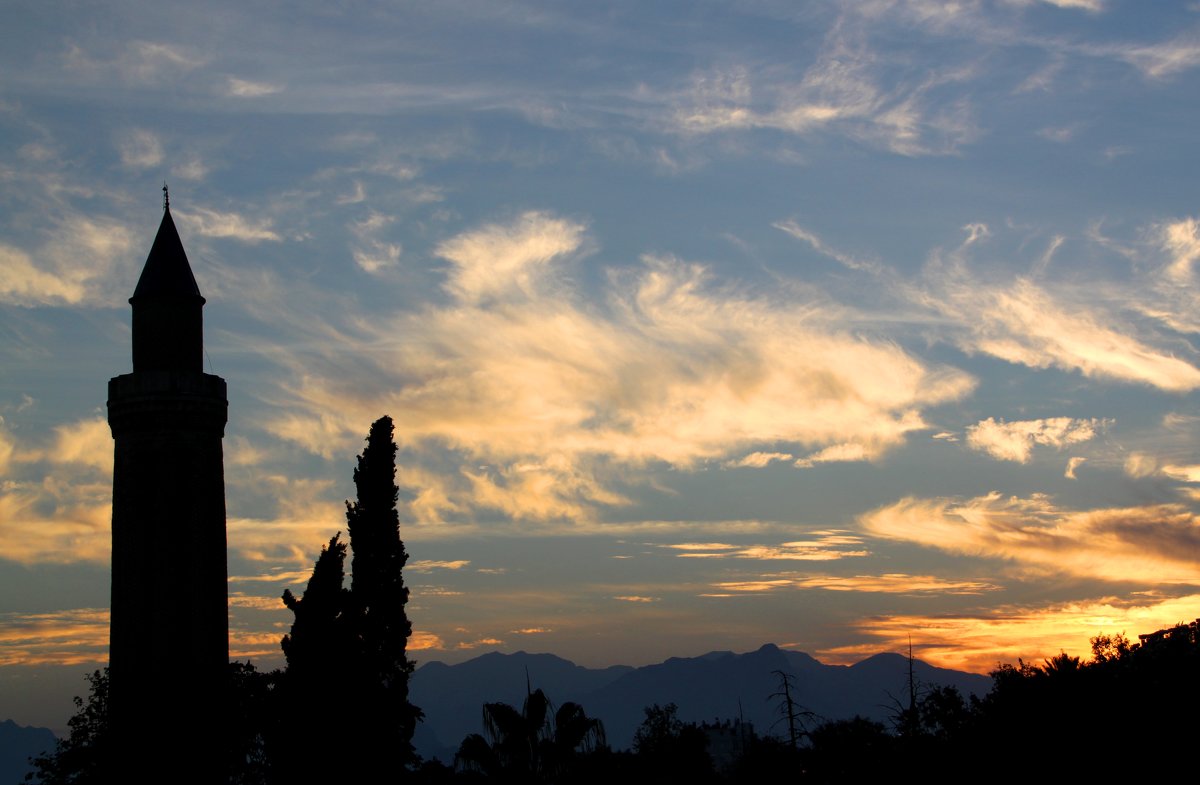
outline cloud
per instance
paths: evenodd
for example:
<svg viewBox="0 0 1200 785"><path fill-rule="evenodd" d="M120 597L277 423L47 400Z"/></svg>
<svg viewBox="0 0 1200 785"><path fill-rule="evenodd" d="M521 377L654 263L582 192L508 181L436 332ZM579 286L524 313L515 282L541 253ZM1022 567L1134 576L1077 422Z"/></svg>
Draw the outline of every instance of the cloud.
<svg viewBox="0 0 1200 785"><path fill-rule="evenodd" d="M749 454L740 459L728 461L723 465L729 468L763 468L774 462L792 460L794 456L790 453L770 452L757 451Z"/></svg>
<svg viewBox="0 0 1200 785"><path fill-rule="evenodd" d="M153 133L144 129L134 129L118 142L118 147L123 165L137 169L156 167L162 163L164 156L162 145L158 137Z"/></svg>
<svg viewBox="0 0 1200 785"><path fill-rule="evenodd" d="M86 608L37 613L0 613L0 666L27 665L74 665L106 662L109 636L109 615L107 609Z"/></svg>
<svg viewBox="0 0 1200 785"><path fill-rule="evenodd" d="M905 651L911 639L915 656L937 666L986 673L1005 663L1016 664L1018 658L1036 664L1063 651L1086 658L1090 653L1090 639L1098 635L1124 633L1130 637L1170 627L1181 621L1200 617L1200 595L1191 594L1178 597L1143 596L1131 602L1107 598L1038 606L1009 605L954 614L876 616L862 619L854 625L870 642L818 650L812 653L825 662L851 664L886 647L894 651Z"/></svg>
<svg viewBox="0 0 1200 785"><path fill-rule="evenodd" d="M651 603L660 601L662 598L636 595L623 595L621 596L614 596L612 599L624 602L635 603Z"/></svg>
<svg viewBox="0 0 1200 785"><path fill-rule="evenodd" d="M907 156L951 153L977 136L967 95L935 101L932 94L966 78L967 72L953 69L907 73L868 47L865 28L844 16L828 33L815 58L803 72L782 78L777 68L751 68L745 65L725 66L693 75L691 86L679 95L666 127L672 132L690 135L766 129L802 136L820 131L840 133L865 144Z"/></svg>
<svg viewBox="0 0 1200 785"><path fill-rule="evenodd" d="M881 593L919 596L924 595L975 595L1000 589L993 584L976 581L955 581L927 575L912 575L900 573L891 573L874 576L834 576L830 575L795 577L790 574L767 576L757 580L720 582L713 584L714 588L725 592L750 593L761 593L781 589L818 589L843 592Z"/></svg>
<svg viewBox="0 0 1200 785"><path fill-rule="evenodd" d="M193 207L184 212L173 210L173 215L191 231L202 236L220 238L229 238L252 244L264 241L281 241L281 237L269 227L271 223L269 219L252 220L234 212L224 212L198 207Z"/></svg>
<svg viewBox="0 0 1200 785"><path fill-rule="evenodd" d="M295 327L297 343L270 352L288 378L279 416L264 423L271 433L325 455L357 444L366 425L384 411L393 414L402 448L420 449L455 468L440 470L426 514L459 518L473 509L492 509L515 519L587 521L596 507L624 505L629 498L619 485L637 481L637 469L656 462L687 470L784 444L816 450L820 459L871 460L904 443L909 433L927 428L922 408L960 399L974 389L974 378L953 368L928 366L886 338L839 330L842 312L823 299L809 303L768 293L756 295L717 281L705 267L669 257L644 257L639 264L610 271L601 297L584 299L566 269L589 244L582 224L541 212L526 212L507 225L489 224L440 243L438 253L450 262L444 278L449 300L414 312L335 324L283 315Z"/></svg>
<svg viewBox="0 0 1200 785"><path fill-rule="evenodd" d="M946 498L921 499L909 497L860 516L860 523L866 533L885 538L910 542L955 554L1007 560L1029 575L1057 575L1116 582L1141 582L1153 585L1200 583L1200 520L1183 505L1164 504L1080 511L1059 509L1043 494L1028 498L1004 497L996 492L966 500Z"/></svg>
<svg viewBox="0 0 1200 785"><path fill-rule="evenodd" d="M68 275L59 275L39 269L28 254L17 248L0 243L0 301L11 304L28 306L63 303L74 304L84 299L86 290L82 276Z"/></svg>
<svg viewBox="0 0 1200 785"><path fill-rule="evenodd" d="M1071 141L1077 132L1078 128L1071 126L1064 127L1046 127L1037 131L1037 135L1052 142L1061 143L1065 143Z"/></svg>
<svg viewBox="0 0 1200 785"><path fill-rule="evenodd" d="M406 648L410 651L437 650L445 650L446 646L442 638L434 633L418 630L414 630L408 640Z"/></svg>
<svg viewBox="0 0 1200 785"><path fill-rule="evenodd" d="M1086 460L1086 458L1076 456L1069 459L1063 476L1068 479L1077 479L1076 471Z"/></svg>
<svg viewBox="0 0 1200 785"><path fill-rule="evenodd" d="M27 307L75 305L105 306L124 301L128 294L120 295L122 276L113 274L126 268L133 275L133 233L124 226L108 220L68 213L52 228L49 239L32 253L0 242L0 302Z"/></svg>
<svg viewBox="0 0 1200 785"><path fill-rule="evenodd" d="M988 453L994 458L1022 463L1028 463L1035 445L1052 446L1060 450L1069 445L1077 444L1090 440L1108 427L1111 421L1102 419L1081 419L1062 417L1013 422L997 421L990 417L966 429L967 444L973 449Z"/></svg>
<svg viewBox="0 0 1200 785"><path fill-rule="evenodd" d="M793 464L799 468L810 468L818 463L837 462L856 462L870 460L872 456L862 444L854 443L832 445L798 460Z"/></svg>
<svg viewBox="0 0 1200 785"><path fill-rule="evenodd" d="M435 569L458 570L470 564L470 560L456 560L450 561L428 560L416 560L408 563L405 569L414 572L430 572Z"/></svg>
<svg viewBox="0 0 1200 785"><path fill-rule="evenodd" d="M1004 0L1008 5L1025 6L1040 3L1066 9L1076 9L1096 13L1101 12L1105 10L1105 0Z"/></svg>
<svg viewBox="0 0 1200 785"><path fill-rule="evenodd" d="M209 167L200 159L194 156L185 159L172 166L171 171L172 176L191 181L201 181L205 179L209 172Z"/></svg>
<svg viewBox="0 0 1200 785"><path fill-rule="evenodd" d="M268 83L251 81L229 76L226 87L226 94L233 97L245 97L249 98L260 97L281 92L284 88L279 85Z"/></svg>
<svg viewBox="0 0 1200 785"><path fill-rule="evenodd" d="M352 254L357 265L367 273L377 273L396 267L404 250L400 243L383 240L378 236L386 227L394 222L394 218L372 211L368 217L351 225L351 230L356 239ZM362 187L359 182L358 187L360 192Z"/></svg>
<svg viewBox="0 0 1200 785"><path fill-rule="evenodd" d="M128 42L122 49L114 53L92 54L76 44L70 43L64 56L66 68L82 73L87 78L102 80L114 75L124 82L131 84L168 84L177 82L182 76L206 64L206 57L193 54L185 47L152 41L137 40Z"/></svg>
<svg viewBox="0 0 1200 785"><path fill-rule="evenodd" d="M471 641L459 641L454 647L459 650L468 650L477 648L483 646L499 646L505 644L502 639L491 637L485 637Z"/></svg>
<svg viewBox="0 0 1200 785"><path fill-rule="evenodd" d="M912 297L952 320L951 338L967 352L981 352L1013 363L1035 368L1057 367L1092 377L1145 384L1173 392L1184 392L1200 387L1200 371L1192 364L1135 337L1137 330L1128 320L1094 300L1073 302L1025 276L1006 281L986 281L973 274L964 263L967 249L989 236L986 226L967 226L968 238L956 252L949 254L935 253L925 270L926 289L914 291Z"/></svg>
<svg viewBox="0 0 1200 785"><path fill-rule="evenodd" d="M22 564L90 562L108 562L111 549L111 506L113 443L104 419L94 418L56 427L53 440L47 445L24 444L13 438L0 418L0 537L7 543L1 558Z"/></svg>
<svg viewBox="0 0 1200 785"><path fill-rule="evenodd" d="M1171 255L1166 274L1177 281L1189 281L1192 277L1194 264L1200 257L1200 223L1194 217L1178 221L1166 223L1157 227L1163 249Z"/></svg>
<svg viewBox="0 0 1200 785"><path fill-rule="evenodd" d="M554 258L577 252L582 246L584 225L545 213L527 212L509 226L491 224L444 242L437 249L437 254L453 264L448 274L447 287L459 300L468 303L478 303L486 298L501 296L509 297L518 292L527 296L534 295L534 282L545 282L543 270Z"/></svg>
<svg viewBox="0 0 1200 785"><path fill-rule="evenodd" d="M863 542L861 538L848 532L833 530L811 532L811 539L784 542L777 545L735 545L719 543L691 543L669 544L661 547L682 551L676 555L681 558L704 559L718 559L729 558L763 560L826 561L867 556L869 552L862 547Z"/></svg>
<svg viewBox="0 0 1200 785"><path fill-rule="evenodd" d="M1200 464L1178 463L1140 451L1134 451L1127 456L1124 463L1124 470L1130 477L1139 478L1154 476L1161 476L1185 483L1200 483Z"/></svg>
<svg viewBox="0 0 1200 785"><path fill-rule="evenodd" d="M829 246L819 237L814 233L802 227L793 220L772 223L773 227L782 231L791 236L808 244L819 253L835 260L849 269L876 272L882 271L882 267L877 262L862 260Z"/></svg>
<svg viewBox="0 0 1200 785"><path fill-rule="evenodd" d="M1172 40L1153 44L1141 45L1122 44L1111 48L1112 53L1137 68L1149 77L1160 79L1200 66L1200 41L1193 35L1184 35Z"/></svg>

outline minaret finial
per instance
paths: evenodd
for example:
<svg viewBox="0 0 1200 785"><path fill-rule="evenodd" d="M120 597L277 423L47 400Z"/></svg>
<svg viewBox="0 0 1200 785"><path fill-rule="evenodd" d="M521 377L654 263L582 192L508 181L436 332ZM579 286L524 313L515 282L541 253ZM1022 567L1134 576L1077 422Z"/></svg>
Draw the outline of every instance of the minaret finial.
<svg viewBox="0 0 1200 785"><path fill-rule="evenodd" d="M164 197L164 211L169 211L169 194L168 187L165 181L162 189Z"/></svg>

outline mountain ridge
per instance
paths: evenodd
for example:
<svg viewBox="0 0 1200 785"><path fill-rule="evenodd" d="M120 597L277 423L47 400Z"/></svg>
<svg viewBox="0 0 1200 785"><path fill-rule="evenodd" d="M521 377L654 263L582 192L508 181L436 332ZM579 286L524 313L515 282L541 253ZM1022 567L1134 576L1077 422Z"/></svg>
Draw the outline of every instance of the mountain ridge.
<svg viewBox="0 0 1200 785"><path fill-rule="evenodd" d="M414 742L419 754L449 762L464 736L482 731L481 715L483 703L504 702L520 708L528 688L541 689L556 706L568 701L579 703L588 715L603 720L610 745L617 749L629 747L647 706L676 703L680 720L694 722L741 717L752 723L760 734L770 734L780 715L770 696L779 691L779 670L794 677L795 701L822 719L842 719L858 715L886 722L895 705L892 696L907 693L908 658L896 653L878 653L849 666L824 664L810 655L768 643L750 652L714 651L694 657L674 657L639 667L617 665L593 670L552 654L519 652L508 654L492 651L453 666L437 661L422 664L410 678L410 700L425 711L425 719L418 727ZM991 677L936 667L917 659L913 661L914 675L921 686L954 686L965 695L986 693L991 688Z"/></svg>

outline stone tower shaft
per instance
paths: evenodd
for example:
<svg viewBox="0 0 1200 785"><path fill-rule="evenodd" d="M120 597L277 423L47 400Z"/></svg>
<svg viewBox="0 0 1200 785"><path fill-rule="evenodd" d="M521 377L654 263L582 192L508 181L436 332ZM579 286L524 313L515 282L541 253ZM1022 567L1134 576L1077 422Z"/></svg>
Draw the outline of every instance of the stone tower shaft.
<svg viewBox="0 0 1200 785"><path fill-rule="evenodd" d="M148 747L177 761L218 760L220 727L204 728L223 713L228 661L227 564L222 442L228 409L225 379L203 372L201 297L169 210L165 209L159 230L132 298L133 372L109 380L108 419L114 439L112 586L110 632L110 710L116 753L123 756ZM196 769L194 781L216 781L209 776Z"/></svg>

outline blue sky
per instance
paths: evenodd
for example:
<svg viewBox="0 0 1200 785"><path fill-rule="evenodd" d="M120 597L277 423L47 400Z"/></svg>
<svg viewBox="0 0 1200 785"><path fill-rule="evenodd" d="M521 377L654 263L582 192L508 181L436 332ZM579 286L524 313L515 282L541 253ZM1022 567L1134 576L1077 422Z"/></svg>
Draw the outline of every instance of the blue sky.
<svg viewBox="0 0 1200 785"><path fill-rule="evenodd" d="M386 413L395 419L416 659L460 660L489 649L552 651L590 666L780 643L838 663L906 645L936 664L985 671L998 662L1085 651L1092 634L1144 632L1200 616L1198 297L1194 132L1199 120L1200 10L1196 4L1100 0L829 3L295 3L284 12L268 4L16 3L7 10L0 56L0 514L0 693L18 721L62 725L80 673L106 659L112 445L104 410L107 378L130 371L129 298L159 221L162 182L204 296L208 369L228 379L231 415L225 439L233 655L274 666L291 617L277 598L305 580L321 544L343 527L352 468L371 422Z"/></svg>

